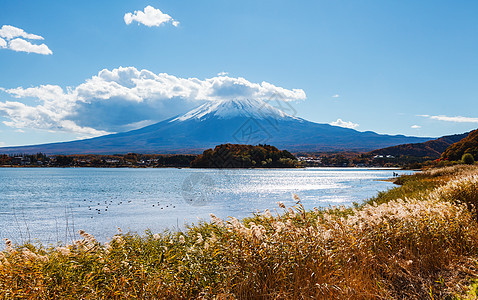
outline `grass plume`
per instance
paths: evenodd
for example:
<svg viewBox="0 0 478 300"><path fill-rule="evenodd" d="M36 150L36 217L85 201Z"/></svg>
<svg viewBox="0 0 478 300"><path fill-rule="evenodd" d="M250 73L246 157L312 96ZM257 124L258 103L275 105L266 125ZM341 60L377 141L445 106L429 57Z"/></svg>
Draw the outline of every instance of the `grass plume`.
<svg viewBox="0 0 478 300"><path fill-rule="evenodd" d="M0 292L3 298L31 298L35 299L68 298L96 299L100 298L183 299L195 298L208 299L294 299L307 298L330 299L451 299L470 294L471 279L477 276L476 267L478 256L478 230L474 208L477 201L478 171L477 167L456 166L448 168L433 170L401 178L402 185L352 208L339 207L306 211L299 202L295 207L285 207L281 202L274 212L267 210L243 220L232 218L222 220L211 214L211 221L188 227L185 232L146 233L142 235L131 233L119 233L108 243L100 243L90 234L80 231L81 239L63 247L48 247L30 244L14 245L6 240L6 248L0 255Z"/></svg>

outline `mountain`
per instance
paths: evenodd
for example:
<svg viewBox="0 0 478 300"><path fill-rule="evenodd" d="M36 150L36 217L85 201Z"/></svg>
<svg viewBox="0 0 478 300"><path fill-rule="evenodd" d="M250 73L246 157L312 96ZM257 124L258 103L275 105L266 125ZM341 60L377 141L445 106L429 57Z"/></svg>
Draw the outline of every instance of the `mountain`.
<svg viewBox="0 0 478 300"><path fill-rule="evenodd" d="M466 153L472 154L475 160L478 160L478 129L471 132L463 139L453 144L446 149L442 155L442 158L447 160L456 161L461 160L462 156Z"/></svg>
<svg viewBox="0 0 478 300"><path fill-rule="evenodd" d="M294 112L293 108L283 101L267 103L263 101L253 100L229 100L220 102L207 103L187 113L140 129L83 140L68 142L18 147L0 148L0 153L33 153L42 152L48 154L82 154L86 153L105 154L134 152L145 153L199 153L208 148L213 148L217 145L229 143L238 144L269 144L292 151L366 151L400 144L426 142L429 138L408 137L401 135L381 135L370 131L362 132L351 129L311 122L285 112Z"/></svg>
<svg viewBox="0 0 478 300"><path fill-rule="evenodd" d="M397 157L403 155L417 157L427 157L433 159L439 158L446 149L451 145L467 137L469 133L465 133L463 134L459 134L447 136L432 140L421 143L416 143L399 145L375 150L370 152L370 154L375 155L391 155Z"/></svg>

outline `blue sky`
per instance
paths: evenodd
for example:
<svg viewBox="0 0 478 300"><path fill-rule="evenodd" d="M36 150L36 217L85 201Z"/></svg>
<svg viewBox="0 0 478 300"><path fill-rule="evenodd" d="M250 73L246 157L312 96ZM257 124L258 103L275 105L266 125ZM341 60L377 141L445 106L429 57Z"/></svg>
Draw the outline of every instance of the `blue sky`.
<svg viewBox="0 0 478 300"><path fill-rule="evenodd" d="M0 106L0 146L21 145L70 140L130 129L149 124L188 110L207 101L221 100L228 91L227 97L267 97L272 93L282 93L297 111L298 116L312 121L352 127L361 131L434 137L463 132L478 128L478 1L472 1L238 1L141 1L67 1L5 0L0 3ZM142 16L147 6L154 15ZM232 92L231 86L239 87Z"/></svg>

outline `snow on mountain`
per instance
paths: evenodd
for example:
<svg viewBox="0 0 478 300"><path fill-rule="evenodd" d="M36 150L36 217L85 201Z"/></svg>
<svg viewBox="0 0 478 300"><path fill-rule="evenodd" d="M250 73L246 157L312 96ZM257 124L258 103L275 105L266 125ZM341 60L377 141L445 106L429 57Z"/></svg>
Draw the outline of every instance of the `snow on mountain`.
<svg viewBox="0 0 478 300"><path fill-rule="evenodd" d="M220 119L229 119L237 117L245 117L257 119L267 119L267 118L287 120L303 120L288 114L281 109L277 108L265 101L248 99L242 100L233 99L235 100L227 100L215 102L211 102L204 104L193 110L175 118L168 122L186 121L189 120L204 120L212 117Z"/></svg>
<svg viewBox="0 0 478 300"><path fill-rule="evenodd" d="M408 137L401 135L382 135L372 132L361 132L351 129L312 122L294 116L296 111L286 102L282 101L240 100L228 100L220 102L209 102L183 115L135 130L88 139L69 142L17 147L0 148L0 153L36 153L40 152L50 154L84 154L88 153L107 154L135 152L140 153L197 153L223 143L253 144L267 143L281 148L299 152L316 151L367 151L402 144L426 142L429 138Z"/></svg>

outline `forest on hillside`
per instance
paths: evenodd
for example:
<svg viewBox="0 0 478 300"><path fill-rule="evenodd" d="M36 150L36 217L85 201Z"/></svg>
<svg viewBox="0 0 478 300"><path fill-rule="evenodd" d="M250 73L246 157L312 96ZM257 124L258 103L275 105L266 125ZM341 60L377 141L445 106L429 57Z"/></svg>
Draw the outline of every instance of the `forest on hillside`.
<svg viewBox="0 0 478 300"><path fill-rule="evenodd" d="M200 155L191 163L191 167L196 168L291 168L298 167L299 163L296 157L286 150L282 150L270 145L262 145L260 144L256 146L251 145L229 144L222 144L217 146L213 149L209 149L205 151Z"/></svg>
<svg viewBox="0 0 478 300"><path fill-rule="evenodd" d="M447 148L442 155L442 159L446 160L455 161L461 160L464 154L468 153L473 156L475 161L478 160L478 129L471 132L467 137L456 143Z"/></svg>

